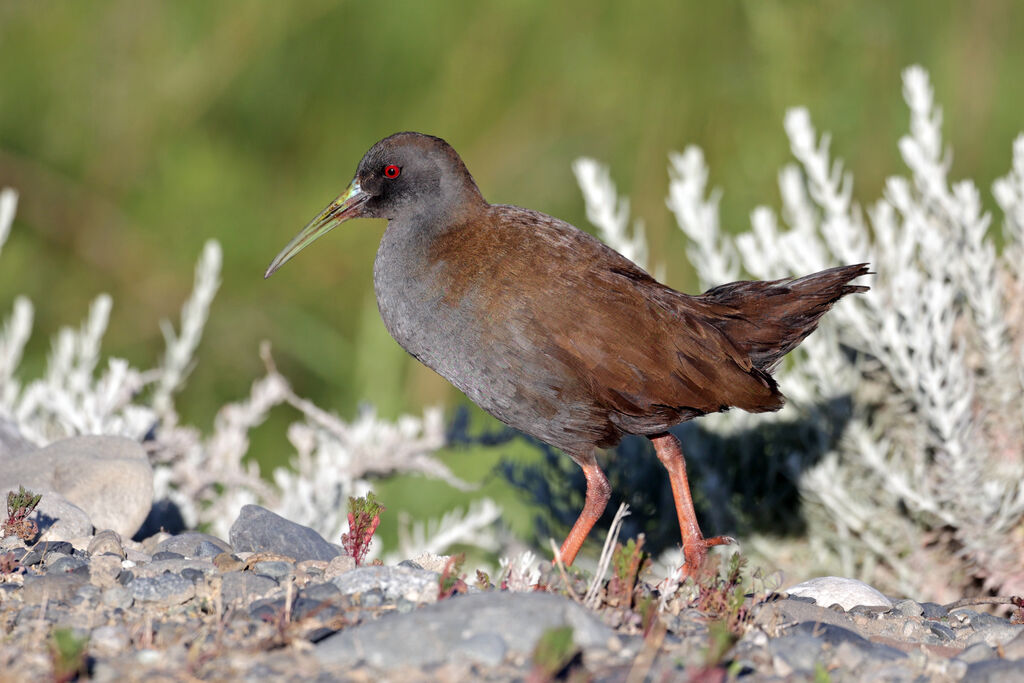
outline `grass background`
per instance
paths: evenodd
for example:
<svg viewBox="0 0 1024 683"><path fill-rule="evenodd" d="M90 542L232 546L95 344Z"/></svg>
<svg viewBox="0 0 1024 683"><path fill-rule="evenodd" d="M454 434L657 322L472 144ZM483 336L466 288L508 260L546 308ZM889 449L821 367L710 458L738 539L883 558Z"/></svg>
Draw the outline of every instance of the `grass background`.
<svg viewBox="0 0 1024 683"><path fill-rule="evenodd" d="M916 62L930 70L954 153L953 177L972 177L985 191L1009 168L1011 140L1024 128L1023 51L1024 5L1009 0L966 3L924 0L909 2L658 1L641 3L595 1L429 2L410 0L364 3L315 0L293 3L124 0L104 3L30 2L0 1L0 183L21 191L18 219L0 261L0 311L9 311L15 295L27 294L36 305L35 331L22 366L24 378L41 373L53 331L83 319L90 300L102 290L113 294L115 305L104 351L149 368L163 351L158 321L175 318L191 287L193 265L205 240L216 237L225 248L223 280L190 382L177 403L184 419L207 429L218 406L244 395L262 369L256 350L261 339L272 340L278 365L300 393L348 418L366 401L387 417L439 403L451 408L466 400L439 377L407 358L379 323L370 272L383 221L349 223L266 282L261 277L267 263L298 229L347 184L363 152L380 137L409 128L445 137L459 150L489 200L530 206L588 228L569 163L582 154L603 160L646 223L654 262L666 264L668 284L689 289L695 280L665 206L667 151L700 144L711 167L711 184L724 188L722 222L739 229L757 204L777 204L776 171L790 159L781 121L788 106L805 105L856 178L855 197L865 203L879 196L886 176L903 170L895 144L909 118L900 95L900 70ZM499 456L530 457L531 449L509 445L485 454L460 449L447 457L461 475L486 481L485 492L510 505L516 496L489 472ZM441 484L399 480L380 493L385 503L420 515L445 510L457 498ZM255 433L251 455L267 469L288 459L284 428L294 416L282 410ZM514 525L529 527L524 509L509 513Z"/></svg>

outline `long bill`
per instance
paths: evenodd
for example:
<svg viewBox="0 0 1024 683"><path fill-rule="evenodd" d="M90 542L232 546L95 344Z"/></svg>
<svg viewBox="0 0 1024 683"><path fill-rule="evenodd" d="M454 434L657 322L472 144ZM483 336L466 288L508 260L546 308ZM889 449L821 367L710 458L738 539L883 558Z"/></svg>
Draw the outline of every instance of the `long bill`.
<svg viewBox="0 0 1024 683"><path fill-rule="evenodd" d="M361 206L372 196L362 190L357 179L354 179L346 191L332 202L300 231L271 262L265 273L264 278L268 278L277 270L307 246L327 233L342 222L361 215Z"/></svg>

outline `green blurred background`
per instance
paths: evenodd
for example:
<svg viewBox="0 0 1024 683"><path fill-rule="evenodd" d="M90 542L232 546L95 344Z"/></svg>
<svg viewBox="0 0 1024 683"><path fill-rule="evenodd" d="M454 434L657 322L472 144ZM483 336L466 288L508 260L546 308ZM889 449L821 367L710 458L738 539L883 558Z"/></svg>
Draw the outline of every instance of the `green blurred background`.
<svg viewBox="0 0 1024 683"><path fill-rule="evenodd" d="M0 182L22 193L15 229L0 259L0 311L9 311L15 294L27 294L37 306L35 329L21 372L26 379L42 372L52 332L82 319L93 296L105 290L116 302L103 352L152 368L163 349L159 320L177 320L203 242L214 237L225 247L223 283L199 352L199 362L177 404L184 419L208 430L217 407L243 396L263 370L256 350L261 339L272 341L278 365L299 393L350 419L363 401L390 417L440 402L450 409L466 400L432 372L409 360L380 324L371 286L372 263L383 221L349 223L264 283L262 271L281 247L348 182L363 152L380 137L409 128L445 137L460 152L488 199L542 210L589 229L570 165L581 154L602 159L647 226L654 263L665 263L668 283L683 289L695 284L682 239L665 207L667 152L695 143L706 151L713 185L723 187L722 223L738 230L756 204L777 205L777 170L790 159L781 121L788 106L806 105L818 129L832 131L834 151L854 174L857 200L868 203L879 195L886 176L903 170L895 142L908 126L899 72L914 62L928 68L945 114L945 133L955 152L953 176L974 178L985 192L1009 167L1011 141L1023 127L1024 4L1017 2L623 2L522 0L511 2L236 2L123 0L119 2L1 2L0 11ZM252 455L266 468L286 460L285 425L296 416L281 408L255 435ZM482 478L491 466L460 453L450 455L453 466L469 478Z"/></svg>

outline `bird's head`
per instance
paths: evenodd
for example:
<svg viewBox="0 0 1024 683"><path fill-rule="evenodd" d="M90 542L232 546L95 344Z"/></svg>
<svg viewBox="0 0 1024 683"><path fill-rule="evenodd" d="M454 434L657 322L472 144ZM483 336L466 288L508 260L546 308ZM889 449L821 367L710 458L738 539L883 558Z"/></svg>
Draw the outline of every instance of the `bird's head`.
<svg viewBox="0 0 1024 683"><path fill-rule="evenodd" d="M451 146L440 138L412 132L396 133L378 142L364 155L348 188L302 229L299 233L272 261L265 274L266 279L304 248L343 222L357 217L397 219L414 219L425 224L443 221L466 207L477 207L485 203L462 160Z"/></svg>

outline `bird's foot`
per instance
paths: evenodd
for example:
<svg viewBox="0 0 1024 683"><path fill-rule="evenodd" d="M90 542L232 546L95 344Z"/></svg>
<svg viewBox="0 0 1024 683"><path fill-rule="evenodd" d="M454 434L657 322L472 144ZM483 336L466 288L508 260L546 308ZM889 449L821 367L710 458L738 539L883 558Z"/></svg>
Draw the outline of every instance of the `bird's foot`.
<svg viewBox="0 0 1024 683"><path fill-rule="evenodd" d="M695 542L684 544L683 550L685 558L685 562L682 568L684 577L689 577L696 580L699 576L706 563L708 548L723 545L736 544L736 539L726 536L718 536L709 538L699 538Z"/></svg>

